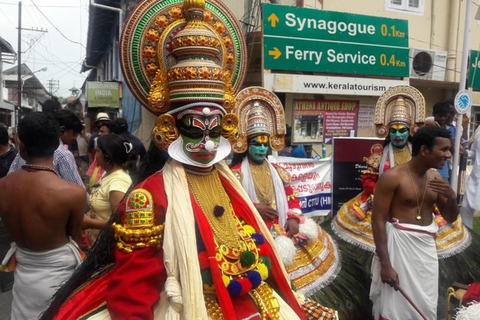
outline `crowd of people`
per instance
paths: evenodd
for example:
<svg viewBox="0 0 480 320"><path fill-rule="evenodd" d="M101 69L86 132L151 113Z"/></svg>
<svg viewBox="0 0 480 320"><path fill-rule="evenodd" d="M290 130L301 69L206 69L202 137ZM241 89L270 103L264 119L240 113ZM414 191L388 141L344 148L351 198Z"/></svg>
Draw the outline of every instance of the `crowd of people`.
<svg viewBox="0 0 480 320"><path fill-rule="evenodd" d="M102 111L95 116L94 132L88 134L79 118L53 100L46 101L42 112L27 113L18 123L15 145L10 144L8 129L0 125L0 290L13 289L12 319L307 319L436 319L443 284L455 281L470 283L480 280L480 240L470 231L472 211L480 209L475 193L478 188L480 134L476 133L470 146L463 127L463 153L475 160L461 211L448 181L455 128L450 100L433 106L433 119L425 118L425 101L419 91L406 85L388 89L378 100L377 136L386 138L384 147L371 151L362 180L364 191L344 205L330 222L320 225L303 215L289 172L266 158L272 150L289 157L311 158L312 147L290 145L291 129L286 126L284 107L276 95L260 86L240 89L245 65L241 53L245 45L232 13L214 1L206 19L204 1L185 1L152 12L150 1L142 1L125 23L120 53L125 79L136 98L158 116L148 153L142 142L128 131L128 119L114 119ZM166 16L183 18L182 23L165 27L157 38L160 57L168 48L169 59L156 59L155 75L135 74L148 68L133 68L130 63L144 63L132 50L151 38L134 36ZM233 153L230 168L224 160ZM138 82L149 80L149 90Z"/></svg>

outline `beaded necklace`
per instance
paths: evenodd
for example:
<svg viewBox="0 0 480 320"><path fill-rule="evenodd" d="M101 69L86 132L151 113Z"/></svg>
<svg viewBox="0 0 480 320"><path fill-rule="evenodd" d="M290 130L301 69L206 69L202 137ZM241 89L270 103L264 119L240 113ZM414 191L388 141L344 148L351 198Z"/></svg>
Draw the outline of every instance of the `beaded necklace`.
<svg viewBox="0 0 480 320"><path fill-rule="evenodd" d="M58 175L54 170L53 168L45 166L32 164L26 164L21 167L21 168L25 170L30 172L35 171L44 171L51 172L58 176Z"/></svg>

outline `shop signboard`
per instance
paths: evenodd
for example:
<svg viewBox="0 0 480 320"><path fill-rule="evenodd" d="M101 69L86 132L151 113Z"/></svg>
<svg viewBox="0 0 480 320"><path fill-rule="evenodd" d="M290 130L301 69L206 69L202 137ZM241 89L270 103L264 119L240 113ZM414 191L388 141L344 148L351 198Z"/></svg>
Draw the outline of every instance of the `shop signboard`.
<svg viewBox="0 0 480 320"><path fill-rule="evenodd" d="M357 125L357 119L359 107L359 101L355 100L294 100L293 117L292 144L307 144L330 143L331 138L342 136L344 137L355 136Z"/></svg>
<svg viewBox="0 0 480 320"><path fill-rule="evenodd" d="M104 107L119 108L119 82L99 82L87 81L86 85L87 93L87 102L89 108L96 107Z"/></svg>

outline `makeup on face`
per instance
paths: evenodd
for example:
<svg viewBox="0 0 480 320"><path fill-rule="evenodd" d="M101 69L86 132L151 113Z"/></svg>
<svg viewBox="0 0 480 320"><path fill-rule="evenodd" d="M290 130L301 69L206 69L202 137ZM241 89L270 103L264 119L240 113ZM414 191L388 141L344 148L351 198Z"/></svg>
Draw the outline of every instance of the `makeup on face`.
<svg viewBox="0 0 480 320"><path fill-rule="evenodd" d="M262 163L265 159L267 155L269 147L269 139L267 135L260 135L250 139L248 143L248 153L250 157L254 162L258 163Z"/></svg>
<svg viewBox="0 0 480 320"><path fill-rule="evenodd" d="M398 148L403 148L406 144L408 140L409 132L409 131L408 127L403 124L397 124L392 124L389 129L389 134L392 145Z"/></svg>
<svg viewBox="0 0 480 320"><path fill-rule="evenodd" d="M185 116L180 121L179 131L183 141L183 151L187 157L196 162L205 164L210 162L215 156L219 146L222 129L221 124L221 115L213 115L207 116L194 114Z"/></svg>

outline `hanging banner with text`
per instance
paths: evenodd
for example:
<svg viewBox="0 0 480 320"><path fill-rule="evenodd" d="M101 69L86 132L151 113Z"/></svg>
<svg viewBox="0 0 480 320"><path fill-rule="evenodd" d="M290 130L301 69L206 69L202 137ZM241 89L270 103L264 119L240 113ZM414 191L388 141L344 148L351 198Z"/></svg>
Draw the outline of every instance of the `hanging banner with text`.
<svg viewBox="0 0 480 320"><path fill-rule="evenodd" d="M298 192L302 213L310 217L317 216L325 216L329 214L331 210L331 158L326 158L319 160L294 158L290 157L273 156L269 156L269 161L280 165L290 173L291 177L291 181L290 185Z"/></svg>
<svg viewBox="0 0 480 320"><path fill-rule="evenodd" d="M106 107L119 108L119 82L99 82L87 81L86 86L88 107Z"/></svg>
<svg viewBox="0 0 480 320"><path fill-rule="evenodd" d="M263 57L265 69L317 72L376 75L400 77L409 77L409 71L408 21L404 20L330 11L269 4L263 4Z"/></svg>
<svg viewBox="0 0 480 320"><path fill-rule="evenodd" d="M469 72L468 87L473 89L474 90L480 90L480 51L472 50L471 49L470 56L470 65Z"/></svg>
<svg viewBox="0 0 480 320"><path fill-rule="evenodd" d="M357 118L359 107L359 101L351 100L294 100L292 140L292 144L306 144L329 143L332 137L342 137L355 136L357 125Z"/></svg>
<svg viewBox="0 0 480 320"><path fill-rule="evenodd" d="M367 169L365 158L370 156L374 147L383 146L384 140L377 138L333 138L333 168L332 181L333 185L332 190L332 215L334 216L342 205L359 194L363 190L361 181L362 171Z"/></svg>

